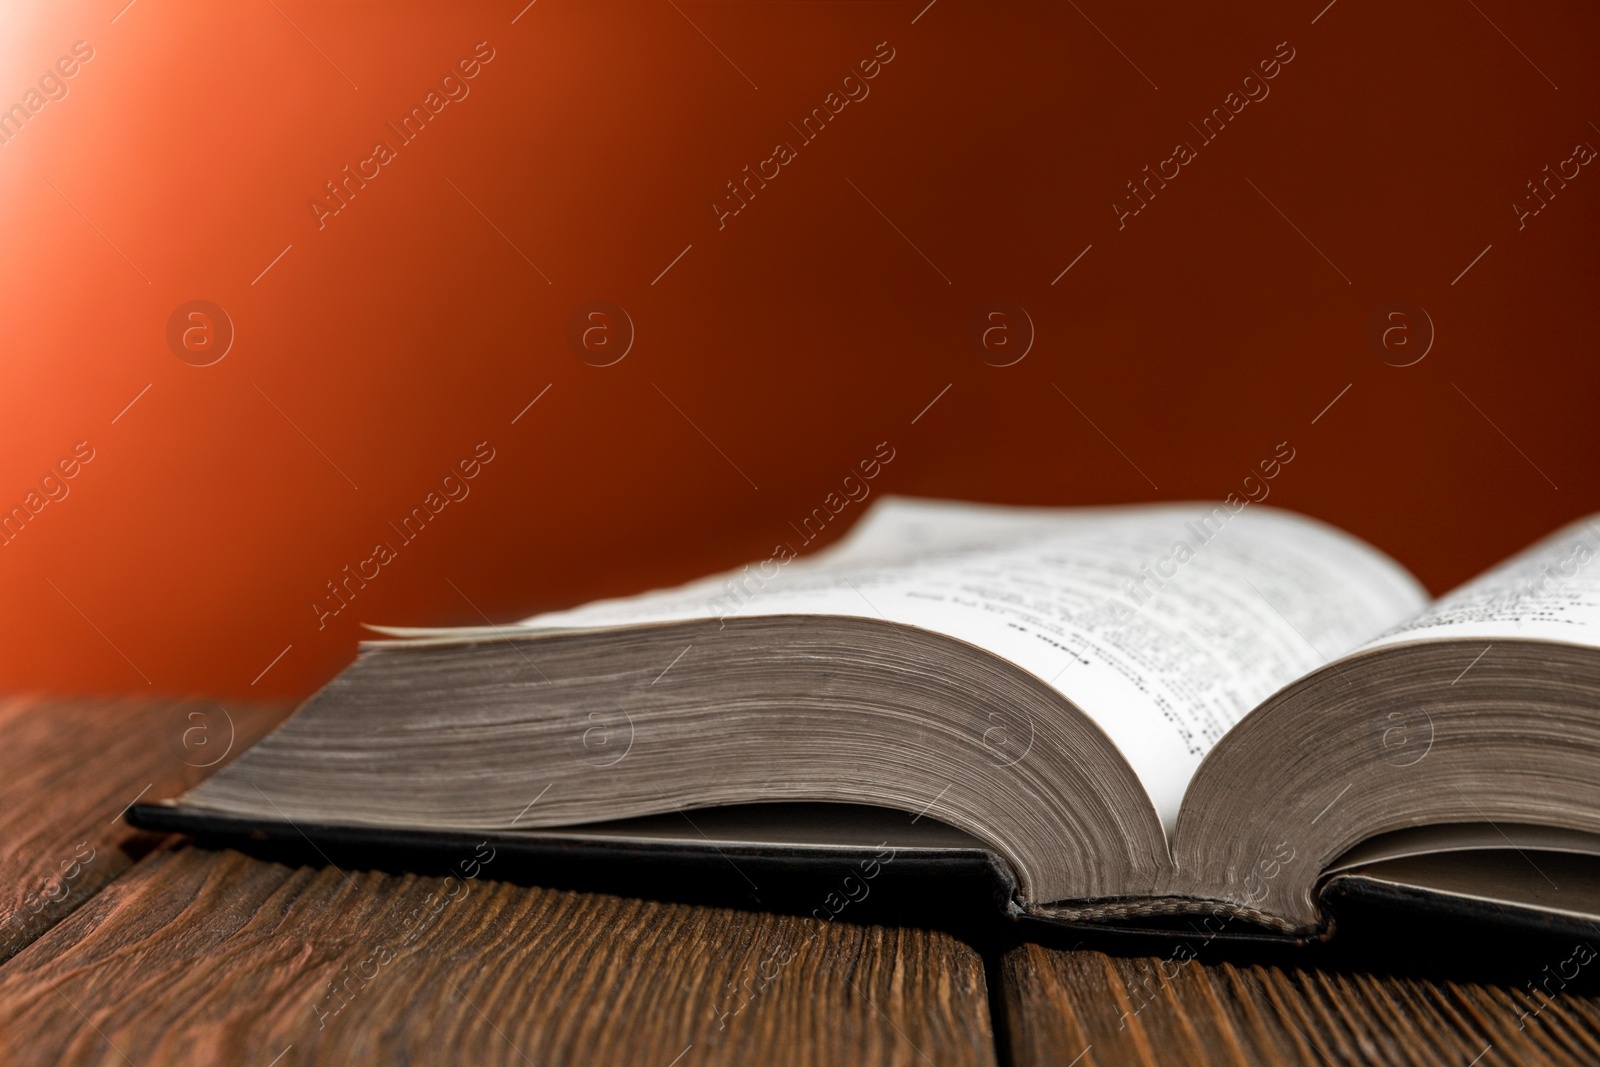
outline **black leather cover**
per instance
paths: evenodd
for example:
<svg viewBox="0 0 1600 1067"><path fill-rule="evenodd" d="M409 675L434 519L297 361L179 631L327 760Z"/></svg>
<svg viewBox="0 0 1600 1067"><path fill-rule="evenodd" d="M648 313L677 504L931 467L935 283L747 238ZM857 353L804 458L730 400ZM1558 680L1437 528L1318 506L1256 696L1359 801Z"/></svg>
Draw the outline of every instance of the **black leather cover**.
<svg viewBox="0 0 1600 1067"><path fill-rule="evenodd" d="M496 858L483 866L482 877L547 887L810 915L816 918L948 927L993 922L997 913L1012 914L1015 884L1009 868L999 856L982 848L895 847L887 861L876 851L858 846L831 847L722 842L679 843L583 834L573 829L554 833L433 831L243 819L165 804L135 804L125 815L130 824L150 831L191 834L203 845L223 845L289 863L328 864L343 869L376 869L441 875L454 873L487 842Z"/></svg>
<svg viewBox="0 0 1600 1067"><path fill-rule="evenodd" d="M1104 925L1028 915L1015 903L1015 881L1001 856L980 847L895 847L890 861L873 863L863 846L790 845L776 843L646 840L621 834L590 834L583 828L539 832L450 832L241 819L167 803L131 806L126 820L145 830L193 835L202 844L235 847L281 861L459 876L459 862L480 854L484 841L494 850L495 860L484 865L486 877L548 887L811 915L817 918L956 928L993 924L998 914L1018 921L1023 935L1053 941L1074 936L1133 946L1197 938L1195 923L1181 919ZM1322 901L1333 922L1323 933L1387 938L1422 927L1444 935L1532 937L1540 941L1595 938L1600 925L1579 915L1434 890L1384 877L1380 865L1335 875L1323 884ZM1312 942L1235 921L1205 942L1286 946Z"/></svg>

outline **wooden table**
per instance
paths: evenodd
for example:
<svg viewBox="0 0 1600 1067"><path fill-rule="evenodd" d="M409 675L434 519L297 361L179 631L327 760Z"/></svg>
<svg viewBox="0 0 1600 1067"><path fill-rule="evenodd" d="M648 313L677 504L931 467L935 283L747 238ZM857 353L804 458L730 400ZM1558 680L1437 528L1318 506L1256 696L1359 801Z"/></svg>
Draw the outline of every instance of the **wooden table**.
<svg viewBox="0 0 1600 1067"><path fill-rule="evenodd" d="M1308 969L1300 956L1273 962L1192 962L1115 954L1091 948L961 938L949 932L637 899L497 881L490 867L470 881L270 858L132 831L119 815L136 798L170 795L204 775L229 745L237 752L285 713L283 708L15 699L0 703L0 961L0 1062L35 1064L469 1064L688 1067L710 1064L986 1065L1235 1064L1600 1064L1600 996L1570 991L1538 1000L1516 985L1385 975L1355 965Z"/></svg>

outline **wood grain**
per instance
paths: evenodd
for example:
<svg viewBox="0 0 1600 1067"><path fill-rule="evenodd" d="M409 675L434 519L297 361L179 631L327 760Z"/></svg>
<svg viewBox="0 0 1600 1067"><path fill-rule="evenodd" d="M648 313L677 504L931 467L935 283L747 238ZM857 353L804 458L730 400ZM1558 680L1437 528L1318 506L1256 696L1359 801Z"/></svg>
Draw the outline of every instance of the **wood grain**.
<svg viewBox="0 0 1600 1067"><path fill-rule="evenodd" d="M983 962L972 948L947 934L531 888L497 880L493 858L462 856L456 879L294 865L137 833L117 818L135 796L171 795L205 775L231 732L235 753L286 713L287 707L233 708L225 721L216 705L0 700L0 961L0 1022L0 1064L251 1063L281 1067L312 1063L624 1064L669 1067L739 1063L996 1064ZM1561 993L1549 1001L1515 988L1303 968L1134 958L1024 944L998 959L1004 1048L1019 1067L1196 1064L1600 1064L1600 996Z"/></svg>
<svg viewBox="0 0 1600 1067"><path fill-rule="evenodd" d="M1559 994L1553 1001L1499 986L1256 966L1240 966L1146 958L1120 958L1093 951L1061 951L1028 944L1006 954L1002 966L1005 1020L1013 1061L1018 1067L1211 1065L1448 1064L1494 1067L1501 1065L1592 1065L1600 1062L1600 997Z"/></svg>
<svg viewBox="0 0 1600 1067"><path fill-rule="evenodd" d="M120 814L141 792L146 799L172 795L195 783L269 730L293 709L285 704L231 705L227 709L208 701L102 701L15 697L0 699L0 962L17 952L117 876L159 839L123 824Z"/></svg>
<svg viewBox="0 0 1600 1067"><path fill-rule="evenodd" d="M491 880L492 859L471 878L453 879L282 865L227 851L165 845L146 858L0 969L0 1061L75 1064L272 1063L280 1065L355 1063L558 1065L626 1064L655 1067L725 1064L984 1065L996 1063L982 963L975 951L945 934L527 888Z"/></svg>

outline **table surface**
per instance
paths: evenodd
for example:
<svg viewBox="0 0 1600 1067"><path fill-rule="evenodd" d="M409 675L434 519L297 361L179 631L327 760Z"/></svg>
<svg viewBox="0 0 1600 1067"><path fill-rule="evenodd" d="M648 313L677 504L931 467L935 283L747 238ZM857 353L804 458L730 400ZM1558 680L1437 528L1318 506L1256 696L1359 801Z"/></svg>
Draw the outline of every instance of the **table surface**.
<svg viewBox="0 0 1600 1067"><path fill-rule="evenodd" d="M1600 1064L1600 996L1565 991L1537 999L1519 984L1425 978L1351 968L1313 969L1302 962L1190 962L1029 943L976 944L948 932L577 892L495 880L492 865L466 880L251 855L130 829L119 816L133 800L173 795L271 727L287 709L172 702L104 702L14 698L0 704L0 1063L281 1065L360 1063L690 1066L717 1064L983 1065L1242 1064Z"/></svg>

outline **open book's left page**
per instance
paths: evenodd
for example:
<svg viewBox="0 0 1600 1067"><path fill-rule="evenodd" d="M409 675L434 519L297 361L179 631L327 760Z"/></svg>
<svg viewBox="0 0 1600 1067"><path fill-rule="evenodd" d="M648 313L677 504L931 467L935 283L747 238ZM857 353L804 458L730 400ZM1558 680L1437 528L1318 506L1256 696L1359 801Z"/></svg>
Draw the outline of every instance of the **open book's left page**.
<svg viewBox="0 0 1600 1067"><path fill-rule="evenodd" d="M679 588L533 617L520 625L538 629L606 627L695 618L734 619L759 615L826 614L880 618L956 637L1004 658L1048 683L1087 713L1114 742L1136 772L1170 833L1186 785L1202 758L1230 727L1271 692L1418 613L1427 599L1406 570L1368 545L1320 522L1267 507L1192 504L1082 509L1021 508L887 498L877 503L843 542L803 560L786 544L761 563ZM1003 725L1018 734L1051 729L1049 722Z"/></svg>

